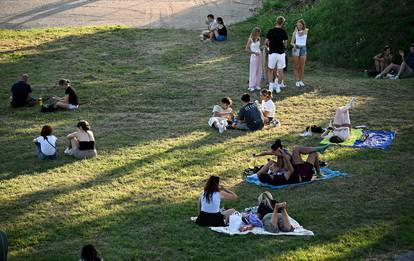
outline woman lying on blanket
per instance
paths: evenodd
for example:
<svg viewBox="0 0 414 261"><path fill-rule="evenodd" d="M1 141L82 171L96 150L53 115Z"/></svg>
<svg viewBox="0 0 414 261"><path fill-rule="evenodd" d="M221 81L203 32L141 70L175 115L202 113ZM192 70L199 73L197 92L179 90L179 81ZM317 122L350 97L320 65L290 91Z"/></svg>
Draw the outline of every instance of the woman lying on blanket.
<svg viewBox="0 0 414 261"><path fill-rule="evenodd" d="M332 120L330 123L326 131L320 135L323 138L328 138L330 142L335 143L340 143L344 141L349 138L351 130L351 124L349 114L349 110L353 108L355 104L355 97L353 97L349 103L342 107L337 108L332 127Z"/></svg>
<svg viewBox="0 0 414 261"><path fill-rule="evenodd" d="M222 226L226 226L229 220L229 216L235 212L235 210L231 209L220 211L220 205L221 199L233 200L237 199L237 195L233 192L219 185L219 177L215 176L211 176L208 180L204 188L204 191L201 195L199 203L199 214L196 220L196 223L201 226L211 226L215 227Z"/></svg>
<svg viewBox="0 0 414 261"><path fill-rule="evenodd" d="M275 155L283 159L283 168L279 168L275 161L270 161L259 170L257 174L259 181L265 184L276 186L309 181L313 178L315 168L317 176L321 176L319 162L319 157L317 152L323 153L330 145L324 145L326 146L314 147L309 147L295 146L295 147L291 156L279 147L275 152ZM301 156L303 154L307 154L308 156L305 163Z"/></svg>

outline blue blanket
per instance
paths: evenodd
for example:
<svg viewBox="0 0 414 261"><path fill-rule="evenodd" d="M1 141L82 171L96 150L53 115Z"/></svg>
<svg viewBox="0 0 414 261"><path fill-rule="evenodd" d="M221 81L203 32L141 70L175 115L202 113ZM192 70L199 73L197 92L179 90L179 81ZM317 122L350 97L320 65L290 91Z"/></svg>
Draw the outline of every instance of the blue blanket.
<svg viewBox="0 0 414 261"><path fill-rule="evenodd" d="M324 176L325 177L315 179L311 181L298 183L285 185L277 186L273 186L268 184L264 184L259 181L257 175L258 174L253 174L246 177L246 182L254 184L260 186L267 187L273 189L280 189L290 187L303 185L311 183L311 182L325 180L340 176L346 176L347 174L339 171L335 171L331 170L326 167L321 168L321 172L323 172Z"/></svg>
<svg viewBox="0 0 414 261"><path fill-rule="evenodd" d="M351 147L360 148L367 148L384 149L388 149L388 148L392 143L395 137L396 133L393 131L386 131L380 130L376 131L372 130L364 130L361 137L365 137L367 138L363 141L359 139L355 141L354 145Z"/></svg>

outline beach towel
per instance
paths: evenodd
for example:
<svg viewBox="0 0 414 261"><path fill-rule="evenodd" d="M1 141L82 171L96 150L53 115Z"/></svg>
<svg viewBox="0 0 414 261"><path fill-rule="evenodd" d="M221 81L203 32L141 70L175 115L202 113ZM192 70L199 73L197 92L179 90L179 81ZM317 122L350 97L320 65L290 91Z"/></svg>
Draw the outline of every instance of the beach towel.
<svg viewBox="0 0 414 261"><path fill-rule="evenodd" d="M362 134L363 139L358 139L360 140L355 141L353 147L360 148L367 148L384 149L388 149L389 147L392 143L396 135L396 131L372 130L365 130Z"/></svg>
<svg viewBox="0 0 414 261"><path fill-rule="evenodd" d="M289 216L289 220L291 224L294 228L294 231L290 232L286 232L272 233L265 231L263 228L255 227L251 230L242 232L239 231L231 233L228 226L226 227L210 227L209 226L210 230L220 233L231 235L245 235L251 233L257 235L266 235L277 236L281 235L298 236L314 236L313 232L304 228L295 220ZM195 221L197 217L191 217L190 220Z"/></svg>
<svg viewBox="0 0 414 261"><path fill-rule="evenodd" d="M330 144L334 144L342 146L352 147L357 140L360 139L361 136L363 132L362 129L352 129L352 130L348 139L341 143L331 143L328 138L323 139L323 140L319 143L323 145Z"/></svg>
<svg viewBox="0 0 414 261"><path fill-rule="evenodd" d="M265 187L272 189L281 189L289 187L305 185L316 181L320 181L334 178L335 177L342 176L346 176L347 174L339 171L335 171L330 169L326 167L322 167L324 168L321 168L321 172L325 175L323 177L314 179L310 181L298 183L283 185L278 186L274 186L269 184L265 184L260 182L257 176L257 174L253 174L246 177L246 182Z"/></svg>

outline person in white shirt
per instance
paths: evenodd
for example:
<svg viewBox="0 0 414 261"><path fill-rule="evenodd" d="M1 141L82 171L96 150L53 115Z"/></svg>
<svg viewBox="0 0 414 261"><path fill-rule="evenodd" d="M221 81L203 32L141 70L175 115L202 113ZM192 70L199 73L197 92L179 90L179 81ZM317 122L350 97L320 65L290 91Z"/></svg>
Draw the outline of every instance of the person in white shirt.
<svg viewBox="0 0 414 261"><path fill-rule="evenodd" d="M218 24L213 14L208 14L207 17L206 23L208 26L208 30L204 30L200 36L200 40L212 40L214 35L214 31L216 31L218 27Z"/></svg>
<svg viewBox="0 0 414 261"><path fill-rule="evenodd" d="M321 134L321 138L328 138L331 142L336 143L340 143L344 141L349 138L351 130L351 124L350 120L349 111L351 109L355 106L355 97L353 97L349 103L344 106L337 108L334 119L333 123L332 125L332 120L329 126L325 132Z"/></svg>
<svg viewBox="0 0 414 261"><path fill-rule="evenodd" d="M236 211L233 209L221 210L220 207L221 199L235 200L239 197L235 193L219 185L220 178L216 176L210 176L205 186L200 198L199 203L199 214L196 220L196 224L203 226L226 226L229 222L229 216Z"/></svg>
<svg viewBox="0 0 414 261"><path fill-rule="evenodd" d="M208 122L208 125L213 128L218 129L219 133L223 133L226 129L228 125L231 125L233 116L232 112L233 112L231 107L232 105L232 101L230 97L226 97L221 100L221 105L215 105L212 110L213 114L210 118Z"/></svg>
<svg viewBox="0 0 414 261"><path fill-rule="evenodd" d="M259 27L255 27L252 31L248 39L245 49L250 55L249 79L249 84L248 91L260 90L260 87L262 75L262 55L260 47L260 36L261 30Z"/></svg>
<svg viewBox="0 0 414 261"><path fill-rule="evenodd" d="M57 138L53 135L52 134L53 130L51 126L47 125L44 125L41 131L41 136L40 136L33 140L33 143L35 143L38 157L40 160L51 159L56 159L56 144Z"/></svg>
<svg viewBox="0 0 414 261"><path fill-rule="evenodd" d="M304 73L304 68L306 60L307 52L306 46L307 38L309 31L303 19L297 21L295 29L292 36L291 42L292 48L293 46L292 52L292 56L294 64L294 75L296 84L296 87L304 87L305 85L303 81Z"/></svg>
<svg viewBox="0 0 414 261"><path fill-rule="evenodd" d="M269 124L271 122L275 119L275 115L276 107L273 101L272 100L272 92L266 89L261 91L261 108L263 115L264 122L265 124Z"/></svg>

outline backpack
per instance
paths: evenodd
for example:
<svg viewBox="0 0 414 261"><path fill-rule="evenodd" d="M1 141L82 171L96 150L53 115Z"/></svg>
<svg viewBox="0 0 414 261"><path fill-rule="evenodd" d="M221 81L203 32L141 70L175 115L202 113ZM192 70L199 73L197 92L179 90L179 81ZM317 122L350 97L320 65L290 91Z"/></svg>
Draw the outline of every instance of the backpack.
<svg viewBox="0 0 414 261"><path fill-rule="evenodd" d="M57 109L53 106L55 105L55 101L54 100L50 98L46 98L43 103L42 107L41 108L41 112L53 112Z"/></svg>

